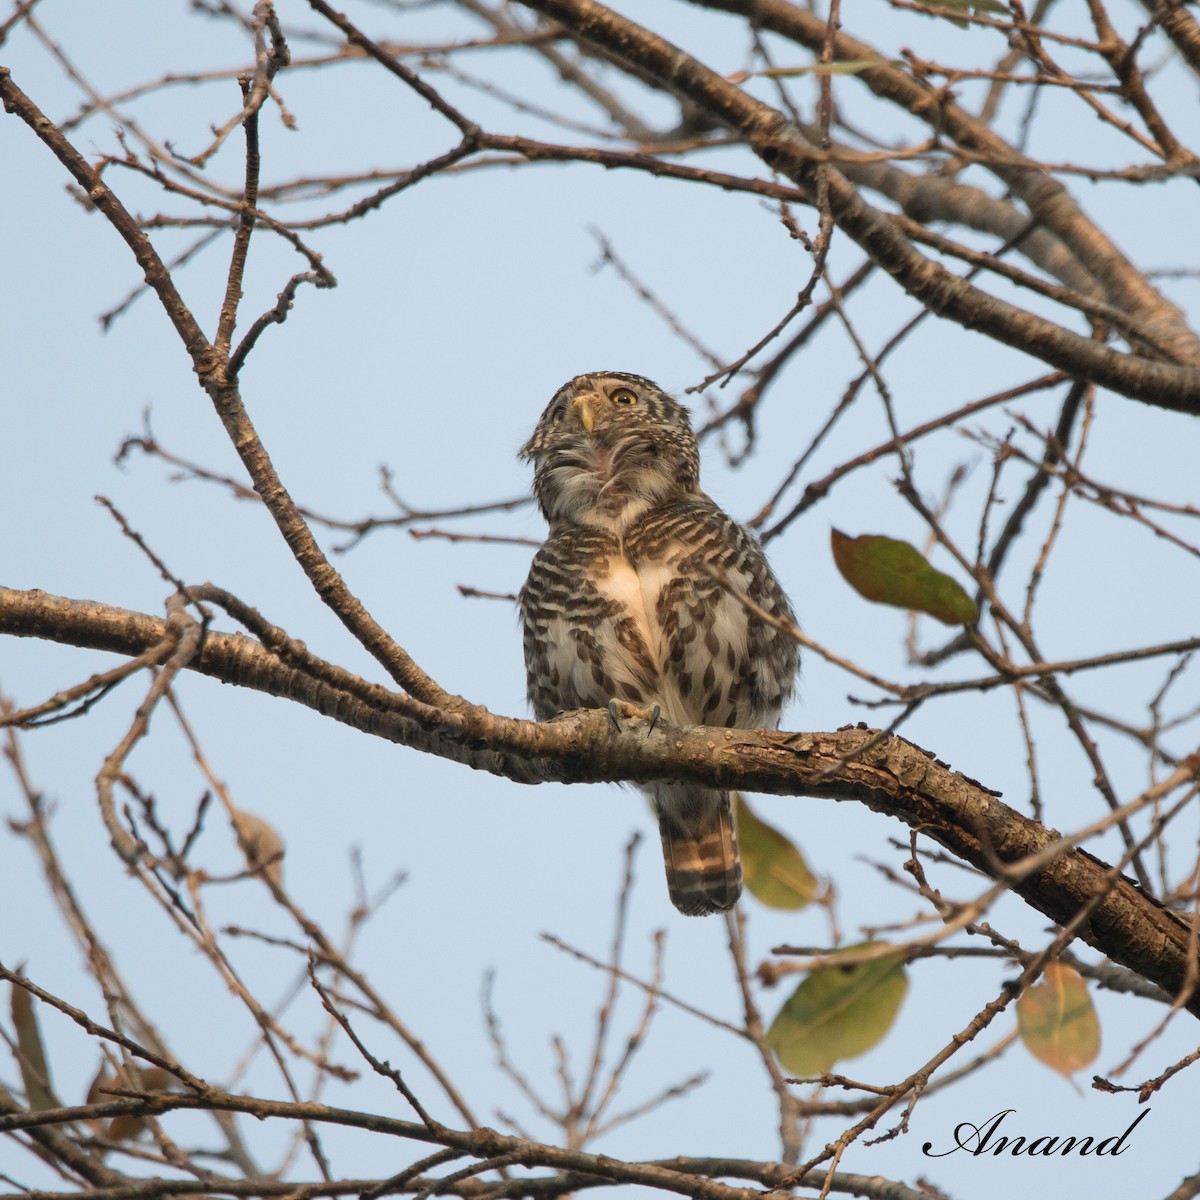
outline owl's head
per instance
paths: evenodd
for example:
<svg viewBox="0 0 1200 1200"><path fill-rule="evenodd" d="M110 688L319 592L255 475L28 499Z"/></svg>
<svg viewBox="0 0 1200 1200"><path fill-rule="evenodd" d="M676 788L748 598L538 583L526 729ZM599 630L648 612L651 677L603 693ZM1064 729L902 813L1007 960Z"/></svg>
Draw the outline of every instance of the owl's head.
<svg viewBox="0 0 1200 1200"><path fill-rule="evenodd" d="M549 524L588 524L620 531L642 512L672 496L698 491L699 456L696 438L685 408L646 378L621 372L596 372L578 376L560 388L544 411L533 434L519 453L535 464L534 495Z"/></svg>

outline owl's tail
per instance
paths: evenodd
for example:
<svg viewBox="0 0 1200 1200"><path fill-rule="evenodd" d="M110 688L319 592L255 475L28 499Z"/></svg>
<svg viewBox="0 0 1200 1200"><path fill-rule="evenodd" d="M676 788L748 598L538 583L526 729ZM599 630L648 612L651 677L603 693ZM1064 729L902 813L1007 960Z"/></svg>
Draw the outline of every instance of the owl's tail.
<svg viewBox="0 0 1200 1200"><path fill-rule="evenodd" d="M658 815L668 889L671 901L684 915L704 915L730 909L736 904L742 889L742 875L729 793L691 785L677 784L656 784L651 791Z"/></svg>

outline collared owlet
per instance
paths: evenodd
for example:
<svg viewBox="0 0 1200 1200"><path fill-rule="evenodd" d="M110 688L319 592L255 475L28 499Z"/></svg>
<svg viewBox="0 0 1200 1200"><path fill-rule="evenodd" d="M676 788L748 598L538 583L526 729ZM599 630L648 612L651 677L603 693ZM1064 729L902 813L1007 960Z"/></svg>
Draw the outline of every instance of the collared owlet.
<svg viewBox="0 0 1200 1200"><path fill-rule="evenodd" d="M539 721L575 708L599 708L617 700L659 710L665 719L678 726L776 727L798 670L798 649L794 638L751 613L736 593L787 622L794 617L756 539L721 510L700 488L698 443L685 408L644 377L617 372L596 372L575 377L556 393L520 454L534 463L534 496L549 526L549 536L537 553L520 596L529 697ZM670 899L681 912L695 916L732 908L741 892L741 872L729 792L692 784L662 781L644 786L657 810Z"/></svg>

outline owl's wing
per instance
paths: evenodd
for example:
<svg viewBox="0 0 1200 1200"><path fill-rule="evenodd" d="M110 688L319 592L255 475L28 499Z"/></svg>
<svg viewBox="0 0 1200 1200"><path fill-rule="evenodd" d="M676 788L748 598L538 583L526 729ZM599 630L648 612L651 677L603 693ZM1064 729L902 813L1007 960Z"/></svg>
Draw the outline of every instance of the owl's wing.
<svg viewBox="0 0 1200 1200"><path fill-rule="evenodd" d="M552 537L538 551L519 599L523 620L523 636L529 698L539 721L571 708L605 707L613 698L640 705L656 703L656 668L636 606L630 606L626 576L637 585L616 538L606 531L573 529Z"/></svg>
<svg viewBox="0 0 1200 1200"><path fill-rule="evenodd" d="M794 639L750 612L738 597L743 596L768 613L790 621L794 619L785 594L775 578L756 539L702 494L663 507L648 515L627 542L627 551L640 577L650 585L659 640L655 656L669 698L668 715L674 722L749 728L775 726L794 684L799 657Z"/></svg>

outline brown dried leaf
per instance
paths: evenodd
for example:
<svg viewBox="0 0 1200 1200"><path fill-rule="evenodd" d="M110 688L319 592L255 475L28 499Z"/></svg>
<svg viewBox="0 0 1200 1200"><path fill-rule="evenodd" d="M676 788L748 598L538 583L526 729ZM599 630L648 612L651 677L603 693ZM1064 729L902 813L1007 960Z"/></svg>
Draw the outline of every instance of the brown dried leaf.
<svg viewBox="0 0 1200 1200"><path fill-rule="evenodd" d="M254 814L239 810L233 810L232 820L239 844L251 870L261 870L262 874L277 886L282 886L282 861L285 850L284 843L279 833L264 819Z"/></svg>
<svg viewBox="0 0 1200 1200"><path fill-rule="evenodd" d="M48 1065L31 993L14 983L11 988L11 1016L16 1034L18 1063L29 1108L35 1112L61 1106L52 1088Z"/></svg>

